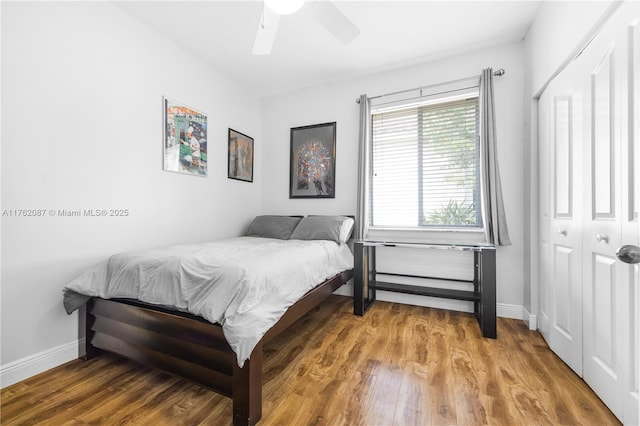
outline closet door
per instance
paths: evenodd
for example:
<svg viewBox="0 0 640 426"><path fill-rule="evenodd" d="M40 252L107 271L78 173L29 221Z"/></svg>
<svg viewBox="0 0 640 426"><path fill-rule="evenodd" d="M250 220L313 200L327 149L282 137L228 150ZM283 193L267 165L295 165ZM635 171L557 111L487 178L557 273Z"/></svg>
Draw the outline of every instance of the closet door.
<svg viewBox="0 0 640 426"><path fill-rule="evenodd" d="M621 245L640 245L639 211L640 207L640 2L624 2L583 52L552 81L540 100L540 228L543 233L540 240L540 254L542 273L540 288L540 306L541 330L552 350L582 377L618 418L626 424L639 424L638 397L640 377L640 265L629 265L617 260L616 252Z"/></svg>
<svg viewBox="0 0 640 426"><path fill-rule="evenodd" d="M549 96L549 163L550 171L549 230L548 239L549 285L552 290L550 300L550 313L549 346L557 354L578 374L582 374L582 238L581 225L583 181L577 177L581 176L582 162L582 95L574 86L574 80L570 73L563 73L554 80L548 88Z"/></svg>
<svg viewBox="0 0 640 426"><path fill-rule="evenodd" d="M539 226L540 230L540 294L539 329L552 350L570 366L577 374L582 375L582 347L583 341L582 320L582 194L586 186L581 178L583 158L582 151L584 103L580 85L576 83L570 68L556 77L548 86L539 101L539 112L540 204Z"/></svg>
<svg viewBox="0 0 640 426"><path fill-rule="evenodd" d="M624 3L600 34L593 41L577 62L575 79L583 82L588 127L585 127L586 154L585 158L586 206L583 234L584 317L583 378L618 418L625 419L625 399L632 385L631 372L630 345L634 345L629 332L635 320L635 307L631 308L630 301L634 299L629 266L617 260L616 251L621 244L635 242L638 238L637 218L630 217L630 206L634 201L632 180L628 179L630 170L627 155L634 143L630 125L633 121L629 115L632 100L630 82L637 78L629 73L634 53L629 42L629 27L637 24L638 2Z"/></svg>

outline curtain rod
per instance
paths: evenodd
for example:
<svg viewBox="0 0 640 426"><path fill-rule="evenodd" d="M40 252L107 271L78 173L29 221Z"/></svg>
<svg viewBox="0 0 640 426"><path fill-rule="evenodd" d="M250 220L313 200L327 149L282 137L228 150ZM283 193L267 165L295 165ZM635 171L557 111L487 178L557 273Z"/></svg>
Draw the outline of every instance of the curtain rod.
<svg viewBox="0 0 640 426"><path fill-rule="evenodd" d="M446 82L429 85L405 90L388 93L371 97L368 99L373 99L404 93L412 91L435 87L443 85L456 83L461 82L467 80L479 78L479 76L473 76ZM493 76L502 76L507 72L502 68L501 68L493 72ZM356 99L356 103L360 103L360 98Z"/></svg>

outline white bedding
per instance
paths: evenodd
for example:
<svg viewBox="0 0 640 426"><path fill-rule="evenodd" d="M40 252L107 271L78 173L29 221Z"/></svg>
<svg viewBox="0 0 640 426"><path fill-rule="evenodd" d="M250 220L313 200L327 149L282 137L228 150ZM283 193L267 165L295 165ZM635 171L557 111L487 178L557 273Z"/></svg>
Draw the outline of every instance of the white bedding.
<svg viewBox="0 0 640 426"><path fill-rule="evenodd" d="M353 256L347 245L323 240L306 241L245 237L193 245L182 245L159 249L131 251L113 256L90 269L65 287L65 293L75 292L84 295L105 298L130 298L154 304L167 305L201 316L213 323L221 323L225 337L236 354L240 367L248 359L255 346L266 332L279 320L286 310L309 290L338 273L353 268Z"/></svg>

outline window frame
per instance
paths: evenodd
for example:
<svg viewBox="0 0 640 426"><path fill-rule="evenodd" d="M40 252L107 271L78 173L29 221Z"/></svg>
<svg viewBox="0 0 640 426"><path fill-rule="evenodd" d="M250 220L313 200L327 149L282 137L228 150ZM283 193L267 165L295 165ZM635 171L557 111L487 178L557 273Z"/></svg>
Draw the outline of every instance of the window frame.
<svg viewBox="0 0 640 426"><path fill-rule="evenodd" d="M479 221L479 226L451 225L421 225L414 227L388 226L373 225L373 195L374 191L373 176L374 165L373 150L373 116L387 110L425 106L432 104L439 104L464 99L475 98L478 103L478 115L479 113L479 84L468 85L468 81L464 87L456 87L440 88L427 93L410 94L404 98L387 100L371 105L371 123L369 129L371 142L369 146L369 183L368 195L369 213L367 234L366 238L373 240L387 240L413 242L476 244L486 242L482 194L484 190L480 176L482 172L482 152L480 148L480 126L479 117L476 123L476 138L477 160L476 179L478 179L476 200L478 207L477 217Z"/></svg>

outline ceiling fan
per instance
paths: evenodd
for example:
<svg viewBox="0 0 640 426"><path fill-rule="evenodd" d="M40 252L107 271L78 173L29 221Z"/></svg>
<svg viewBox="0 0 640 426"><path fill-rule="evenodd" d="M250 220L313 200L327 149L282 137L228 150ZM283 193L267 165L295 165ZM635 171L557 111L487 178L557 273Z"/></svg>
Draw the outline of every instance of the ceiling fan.
<svg viewBox="0 0 640 426"><path fill-rule="evenodd" d="M266 55L270 54L278 27L279 20L281 15L289 15L299 10L304 4L306 0L264 0L263 14L258 27L252 53L255 55ZM308 0L308 4L315 19L331 34L345 46L359 36L360 31L330 0Z"/></svg>

